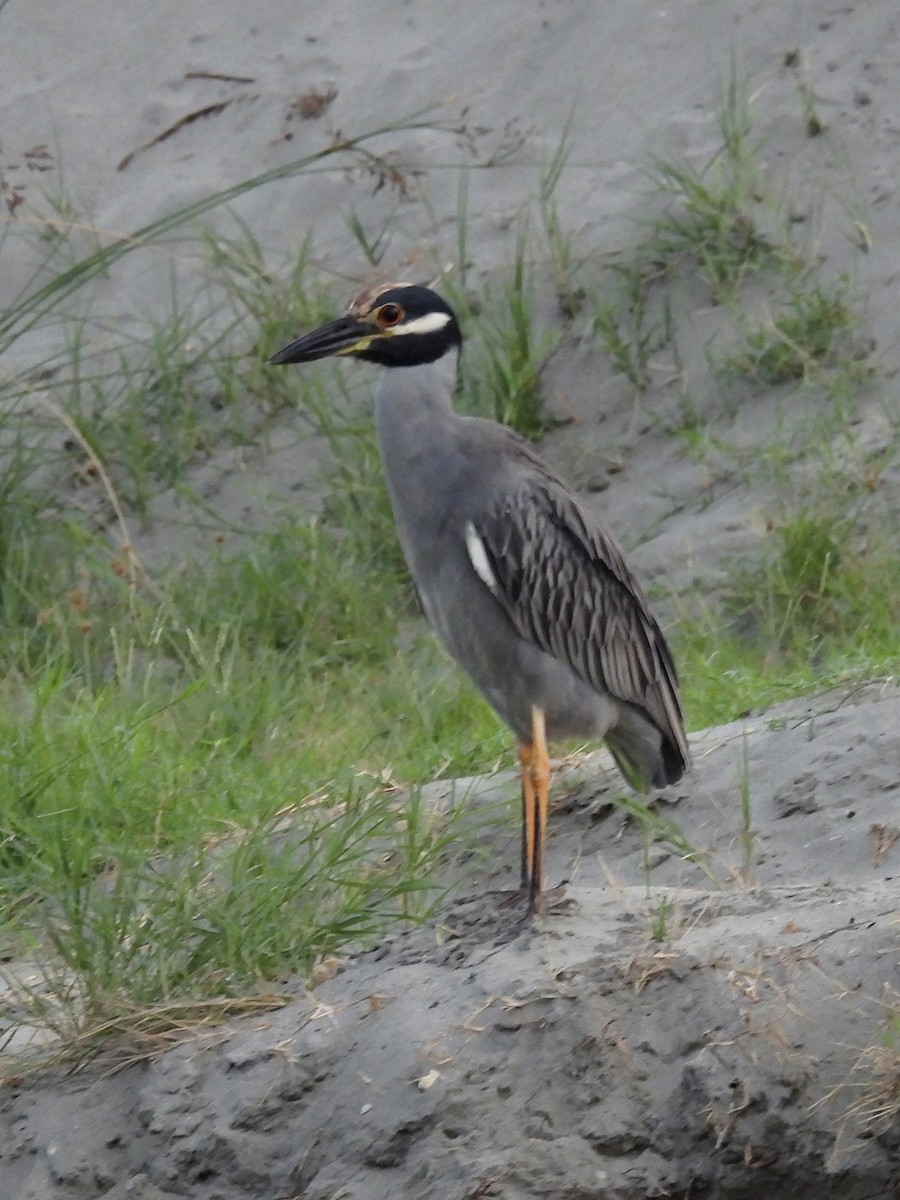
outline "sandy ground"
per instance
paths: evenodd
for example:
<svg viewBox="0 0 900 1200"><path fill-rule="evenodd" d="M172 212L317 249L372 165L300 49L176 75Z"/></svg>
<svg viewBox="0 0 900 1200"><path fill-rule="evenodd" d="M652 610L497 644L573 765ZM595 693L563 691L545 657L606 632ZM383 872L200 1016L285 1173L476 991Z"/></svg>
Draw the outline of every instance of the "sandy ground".
<svg viewBox="0 0 900 1200"><path fill-rule="evenodd" d="M871 1047L899 990L897 876L900 865L900 697L894 684L872 684L849 695L820 697L696 737L696 769L669 799L688 838L707 852L704 871L653 845L605 801L603 756L564 781L551 826L550 878L569 881L552 912L529 928L483 890L510 886L518 856L514 836L497 833L437 921L347 963L335 977L273 1015L240 1022L110 1076L100 1069L5 1088L0 1103L0 1197L21 1200L295 1197L355 1200L395 1197L741 1198L883 1200L900 1195L900 1130L896 1122L861 1136ZM285 262L312 227L319 264L355 285L368 269L344 222L352 208L372 227L392 219L390 265L403 275L434 265L423 244L453 258L458 190L461 124L471 143L469 248L480 270L511 260L511 223L572 113L572 153L558 193L562 219L592 246L627 246L649 156L680 151L702 163L716 146L714 104L733 49L752 82L773 184L788 190L829 271L852 270L880 369L857 414L849 474L887 444L884 408L900 367L895 300L900 269L900 15L895 0L649 3L645 0L499 0L491 5L345 1L312 7L280 0L160 1L9 0L0 13L0 128L5 159L48 143L78 205L99 229L129 230L232 183L326 145L336 129L355 134L440 102L434 128L386 138L378 151L427 168L405 199L359 170L286 181L244 197L235 209ZM643 414L607 364L581 353L554 360L546 378L551 405L578 421L549 438L546 453L591 494L645 579L682 587L715 583L723 558L758 545L772 492L691 461L663 430L680 397L661 371ZM288 418L257 451L215 455L198 471L197 490L237 523L259 524L311 481ZM702 369L716 314L698 312L684 370L695 373L698 402L749 447L806 414L811 396L786 413L776 396L754 396L738 409L721 403ZM167 301L171 263L143 253L126 259L107 280L93 312L125 332ZM148 560L179 554L205 536L174 496L161 495L137 548ZM7 243L0 289L11 297L28 278L28 257ZM472 784L472 811L514 801L513 783ZM811 85L828 135L809 139L802 118L801 83ZM900 465L885 465L877 502L900 512ZM45 333L16 346L11 367L53 352ZM319 116L299 116L298 97L334 93ZM871 236L870 253L851 234L857 221ZM187 250L176 261L188 285L193 267Z"/></svg>

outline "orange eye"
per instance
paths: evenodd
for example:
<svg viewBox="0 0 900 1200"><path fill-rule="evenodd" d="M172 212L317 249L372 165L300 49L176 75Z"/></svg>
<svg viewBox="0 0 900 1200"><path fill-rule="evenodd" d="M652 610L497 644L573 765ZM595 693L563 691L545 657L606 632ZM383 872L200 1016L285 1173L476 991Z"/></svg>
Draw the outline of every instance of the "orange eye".
<svg viewBox="0 0 900 1200"><path fill-rule="evenodd" d="M392 303L388 303L380 307L377 315L379 324L389 327L397 325L403 318L404 314L403 310L399 305Z"/></svg>

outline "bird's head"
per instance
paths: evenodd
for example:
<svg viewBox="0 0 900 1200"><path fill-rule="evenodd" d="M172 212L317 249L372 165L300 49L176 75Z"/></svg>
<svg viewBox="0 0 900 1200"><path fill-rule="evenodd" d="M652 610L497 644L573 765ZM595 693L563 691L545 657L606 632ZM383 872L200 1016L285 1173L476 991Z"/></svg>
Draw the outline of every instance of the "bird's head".
<svg viewBox="0 0 900 1200"><path fill-rule="evenodd" d="M425 286L406 283L391 283L366 290L352 301L345 315L322 326L288 344L269 359L271 364L308 362L330 356L348 356L390 367L412 366L435 362L451 351L458 351L462 341L459 326L451 308L440 296Z"/></svg>

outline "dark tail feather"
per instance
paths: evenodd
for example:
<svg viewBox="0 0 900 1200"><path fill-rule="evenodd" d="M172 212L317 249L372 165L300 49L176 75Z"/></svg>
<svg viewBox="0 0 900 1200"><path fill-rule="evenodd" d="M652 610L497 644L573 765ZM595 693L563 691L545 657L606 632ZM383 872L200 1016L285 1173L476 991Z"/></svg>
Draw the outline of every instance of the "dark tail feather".
<svg viewBox="0 0 900 1200"><path fill-rule="evenodd" d="M678 781L689 765L678 747L669 739L663 736L655 724L633 711L629 711L622 716L616 726L606 734L606 742L618 768L630 786L636 791L642 792L655 788L661 788Z"/></svg>

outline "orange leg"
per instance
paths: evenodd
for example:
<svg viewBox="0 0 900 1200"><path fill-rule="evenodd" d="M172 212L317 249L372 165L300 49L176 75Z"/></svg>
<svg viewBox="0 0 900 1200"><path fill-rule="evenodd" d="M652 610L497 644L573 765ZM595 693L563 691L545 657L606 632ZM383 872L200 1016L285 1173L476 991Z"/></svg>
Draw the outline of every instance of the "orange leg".
<svg viewBox="0 0 900 1200"><path fill-rule="evenodd" d="M524 742L519 744L519 757L521 776L522 820L521 870L520 879L520 891L525 894L530 888L534 851L536 807L532 772L533 750L533 742Z"/></svg>
<svg viewBox="0 0 900 1200"><path fill-rule="evenodd" d="M521 887L528 892L528 915L539 912L542 906L544 853L547 825L550 772L546 738L544 712L535 706L532 710L532 741L519 743L519 756L522 778L523 833L522 844Z"/></svg>

